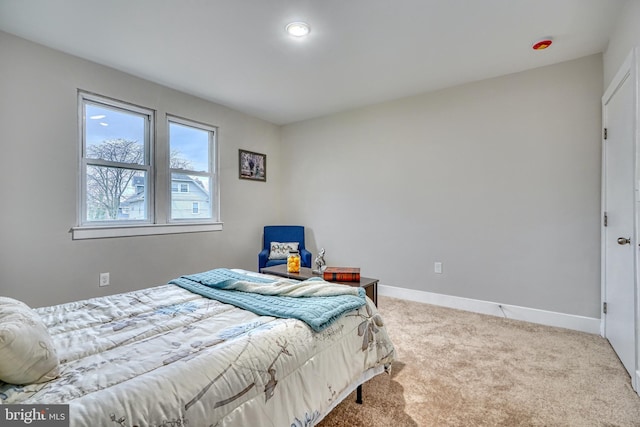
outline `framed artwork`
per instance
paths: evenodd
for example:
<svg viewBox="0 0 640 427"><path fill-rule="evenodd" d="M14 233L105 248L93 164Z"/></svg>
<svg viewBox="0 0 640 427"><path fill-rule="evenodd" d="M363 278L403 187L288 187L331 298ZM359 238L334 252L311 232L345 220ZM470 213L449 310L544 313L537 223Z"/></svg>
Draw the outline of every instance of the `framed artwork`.
<svg viewBox="0 0 640 427"><path fill-rule="evenodd" d="M258 181L266 181L266 155L241 149L239 149L239 179L246 179Z"/></svg>

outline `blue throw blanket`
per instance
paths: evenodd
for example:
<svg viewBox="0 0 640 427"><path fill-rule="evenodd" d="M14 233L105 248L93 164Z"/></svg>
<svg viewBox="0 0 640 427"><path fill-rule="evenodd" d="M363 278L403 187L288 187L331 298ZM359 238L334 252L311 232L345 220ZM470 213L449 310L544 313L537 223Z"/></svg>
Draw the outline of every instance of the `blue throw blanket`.
<svg viewBox="0 0 640 427"><path fill-rule="evenodd" d="M261 283L266 285L275 283L273 279L265 278L243 274L226 269L216 269L211 271L190 275L182 276L169 282L195 293L251 311L257 314L285 318L295 318L303 321L316 331L320 331L328 326L345 313L363 306L366 302L364 289L358 287L358 296L350 295L297 297L273 295L266 295L227 289L237 282L246 282Z"/></svg>

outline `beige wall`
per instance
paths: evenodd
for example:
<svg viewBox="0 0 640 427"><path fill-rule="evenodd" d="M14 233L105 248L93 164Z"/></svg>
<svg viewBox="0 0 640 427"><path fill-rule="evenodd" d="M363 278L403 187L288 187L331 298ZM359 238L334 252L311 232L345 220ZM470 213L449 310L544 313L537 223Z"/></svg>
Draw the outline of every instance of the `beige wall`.
<svg viewBox="0 0 640 427"><path fill-rule="evenodd" d="M0 136L2 179L0 187L0 295L18 298L34 306L47 305L162 284L179 275L223 266L256 269L263 224L278 222L280 215L279 127L209 102L131 76L124 73L52 50L0 32ZM157 110L158 140L162 138L165 112L218 126L221 184L221 217L224 224L224 231L175 235L72 241L69 229L76 224L76 195L78 167L77 88L97 93ZM238 147L267 154L269 175L266 183L238 180ZM112 286L98 288L100 272L110 272Z"/></svg>
<svg viewBox="0 0 640 427"><path fill-rule="evenodd" d="M599 318L600 101L603 77L600 55L281 127L114 70L0 33L0 139L5 186L0 186L0 294L19 298L38 306L162 284L176 275L222 266L254 269L264 223L299 223L307 226L308 247L314 252L325 246L329 264L361 266L364 275L381 278L382 284ZM219 126L223 232L163 236L73 241L67 230L76 223L77 129L76 89L80 88L153 108L161 115L167 112ZM268 154L268 183L242 181L237 178L238 147ZM112 287L98 288L98 273L110 271ZM444 275L433 274L433 262L443 261Z"/></svg>
<svg viewBox="0 0 640 427"><path fill-rule="evenodd" d="M598 318L600 295L600 244L599 240L601 95L603 78L601 54L573 61L285 126L282 130L282 165L289 165L283 178L284 220L294 221L303 218L310 232L312 251L324 246L328 265L360 266L363 275L380 278L383 284L411 289ZM442 261L444 274L434 274L434 261Z"/></svg>

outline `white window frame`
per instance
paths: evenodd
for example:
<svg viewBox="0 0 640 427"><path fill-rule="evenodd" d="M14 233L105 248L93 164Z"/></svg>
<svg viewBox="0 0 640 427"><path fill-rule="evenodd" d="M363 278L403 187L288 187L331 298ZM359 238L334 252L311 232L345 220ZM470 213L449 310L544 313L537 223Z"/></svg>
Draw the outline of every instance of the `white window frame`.
<svg viewBox="0 0 640 427"><path fill-rule="evenodd" d="M197 223L218 223L220 216L218 164L218 149L217 141L218 127L173 115L167 114L166 127L168 136L170 134L169 130L171 122L177 124L202 130L209 132L209 147L208 172L196 171L182 169L170 168L170 159L168 158L166 163L169 168L168 178L169 182L168 184L169 192L168 196L167 217L169 223L176 224L188 222ZM195 176L199 176L210 180L209 199L209 206L210 218L171 218L171 201L174 192L171 189L171 184L173 173ZM178 194L182 193L182 187L180 184ZM167 141L168 147L170 147L170 141ZM186 182L188 191L190 186Z"/></svg>
<svg viewBox="0 0 640 427"><path fill-rule="evenodd" d="M79 91L78 95L79 99L80 131L81 151L80 155L81 169L79 208L79 219L78 223L80 227L105 227L150 224L154 223L154 198L153 177L154 173L152 160L154 136L154 111L150 109L85 92ZM145 172L147 187L145 201L145 209L148 218L141 220L87 221L87 170L89 166L108 167L118 167ZM144 146L144 162L140 164L122 163L109 161L101 159L93 159L87 158L86 126L85 107L88 104L98 105L128 113L139 115L145 117Z"/></svg>
<svg viewBox="0 0 640 427"><path fill-rule="evenodd" d="M210 198L215 210L211 209L211 217L205 220L195 219L190 221L178 220L171 221L171 181L168 186L169 206L165 207L164 215L158 215L155 199L156 190L155 181L157 177L156 168L165 168L170 181L171 173L167 157L166 166L155 163L154 150L156 142L154 133L156 111L82 90L78 90L79 134L79 174L77 194L77 223L70 231L73 240L185 233L215 231L221 231L223 225L220 218L217 137L217 127L202 124L189 120L167 115L167 131L169 126L169 117L173 121L184 120L187 126L209 126L213 131L213 141L210 147L210 163L211 181ZM147 220L115 220L102 222L86 221L86 168L88 164L102 166L115 166L108 162L92 159L88 163L85 157L85 102L104 105L108 107L149 115L149 121L146 127L148 134L148 141L145 145L145 165L131 165L127 164L126 168L145 170L147 174L145 196ZM167 218L163 224L155 222L158 217ZM169 149L168 132L165 144Z"/></svg>

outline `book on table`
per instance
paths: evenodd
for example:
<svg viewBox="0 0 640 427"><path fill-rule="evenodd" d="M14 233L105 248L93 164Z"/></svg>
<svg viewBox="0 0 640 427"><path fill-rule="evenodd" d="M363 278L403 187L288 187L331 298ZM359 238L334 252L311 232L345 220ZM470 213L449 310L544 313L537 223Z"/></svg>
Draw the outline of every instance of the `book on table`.
<svg viewBox="0 0 640 427"><path fill-rule="evenodd" d="M327 267L323 272L323 279L327 281L341 281L345 282L350 281L360 281L360 268L352 267Z"/></svg>

